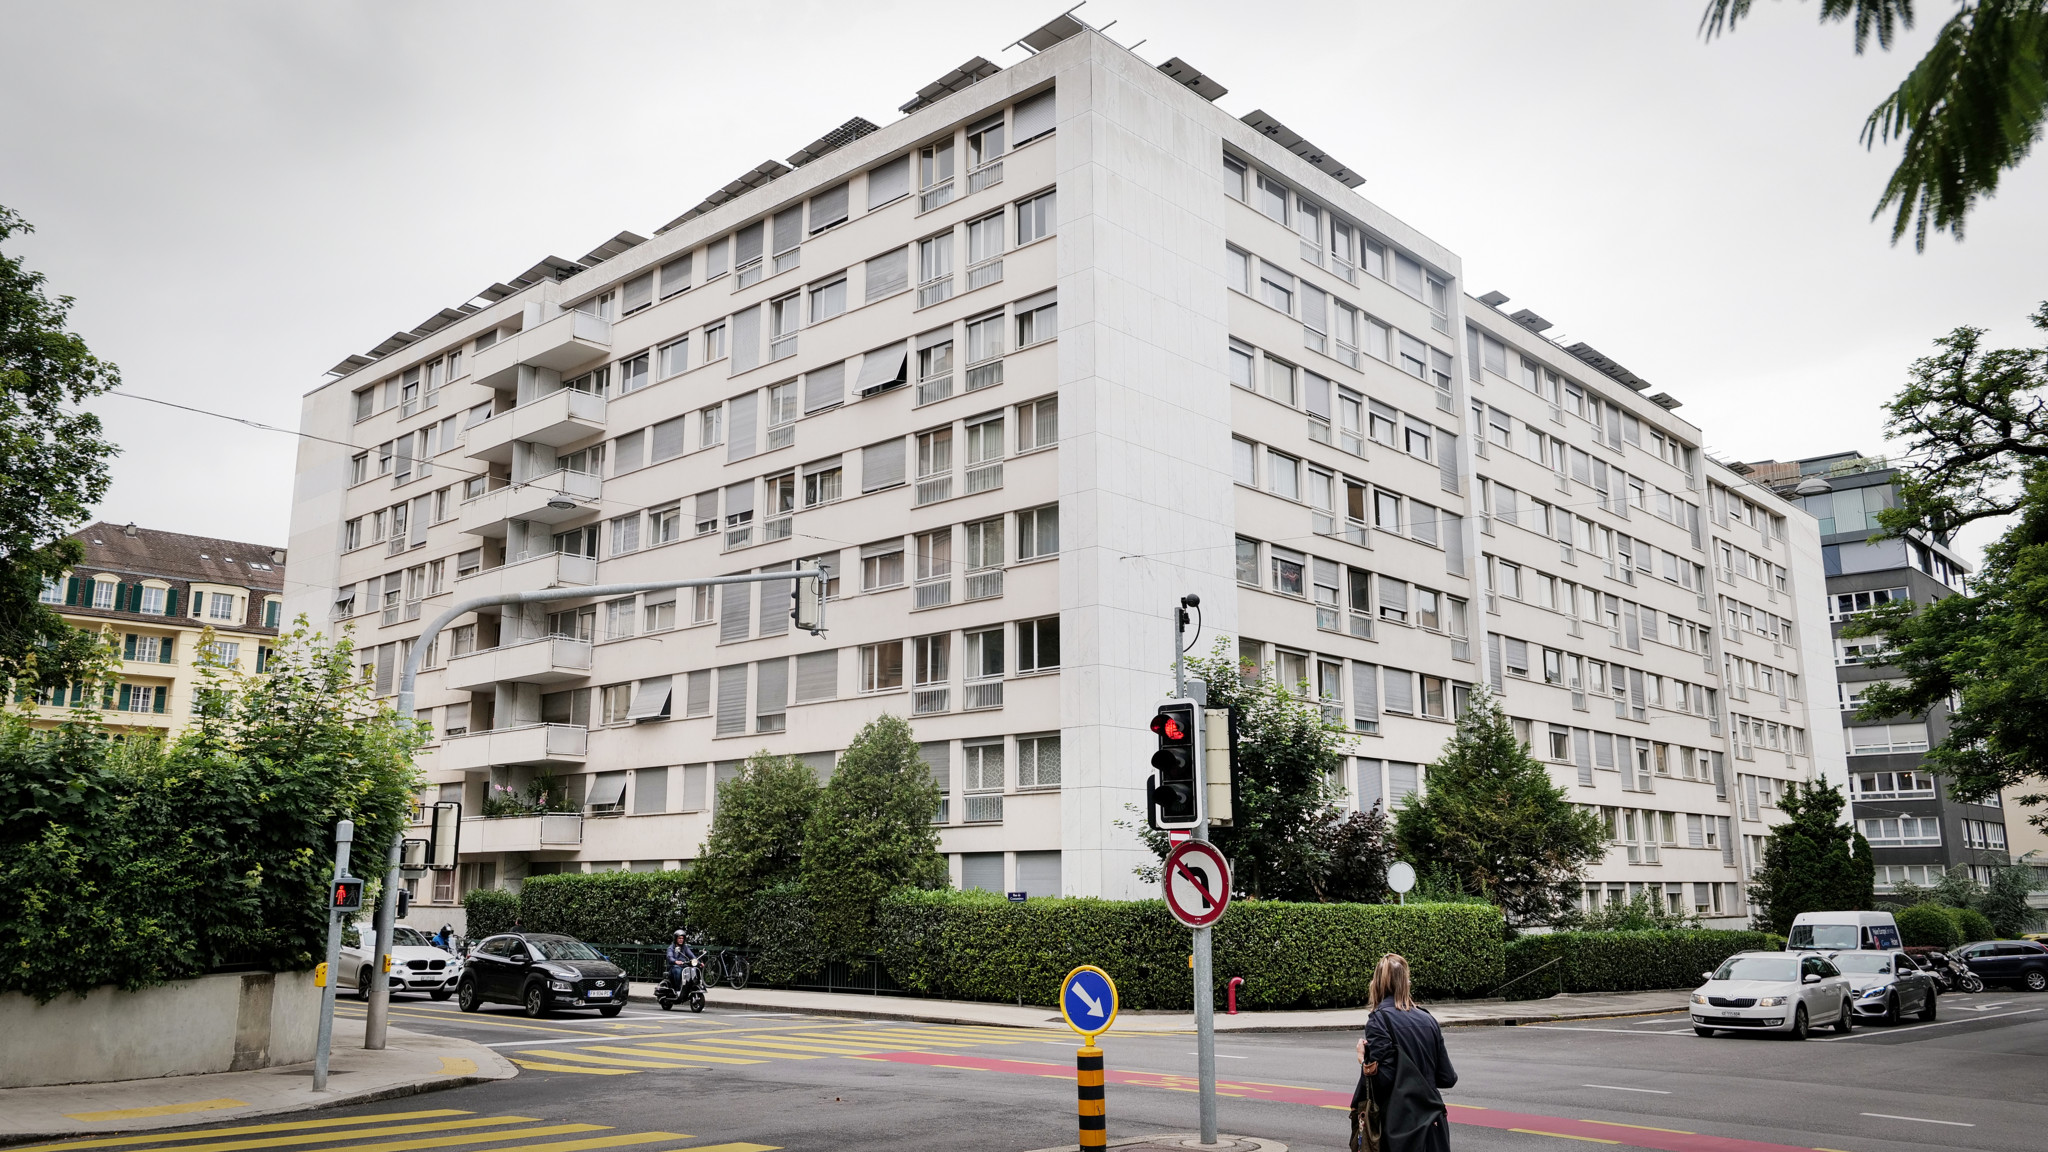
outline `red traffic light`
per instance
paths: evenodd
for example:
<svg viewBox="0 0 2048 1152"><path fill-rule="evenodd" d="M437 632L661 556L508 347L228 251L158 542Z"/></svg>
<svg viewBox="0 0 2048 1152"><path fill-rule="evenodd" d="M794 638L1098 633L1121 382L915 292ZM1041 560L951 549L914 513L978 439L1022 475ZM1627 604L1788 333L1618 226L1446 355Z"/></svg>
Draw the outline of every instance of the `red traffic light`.
<svg viewBox="0 0 2048 1152"><path fill-rule="evenodd" d="M1189 733L1180 716L1170 712L1162 711L1155 716L1150 727L1164 741L1171 743L1183 743L1189 740Z"/></svg>

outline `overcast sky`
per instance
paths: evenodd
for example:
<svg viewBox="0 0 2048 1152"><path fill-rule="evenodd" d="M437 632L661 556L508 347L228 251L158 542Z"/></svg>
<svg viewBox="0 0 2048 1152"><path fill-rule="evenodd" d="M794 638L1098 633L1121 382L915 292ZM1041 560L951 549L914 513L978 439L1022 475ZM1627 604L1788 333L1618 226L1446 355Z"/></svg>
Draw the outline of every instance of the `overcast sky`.
<svg viewBox="0 0 2048 1152"><path fill-rule="evenodd" d="M127 390L289 428L327 367L552 254L576 258L623 228L647 235L719 186L857 114L886 125L917 88L973 55L1013 64L1011 44L1065 4L812 3L0 3L0 198L39 229L13 248L77 302L72 321L97 353L121 366ZM2048 251L2048 156L2035 156L1970 221L1967 242L1894 247L1869 215L1895 156L1858 145L1861 119L1918 57L1949 5L1922 4L1927 22L1893 52L1854 56L1847 28L1817 25L1813 3L1763 3L1736 35L1705 45L1696 33L1703 0L1214 3L1203 0L1093 0L1079 13L1154 63L1179 55L1231 88L1219 104L1235 116L1261 107L1367 177L1362 193L1462 255L1470 291L1500 290L1679 398L1715 453L1738 460L1882 448L1880 405L1935 336L1963 323L1984 326L2005 346L2038 341L2024 319L2048 291L2039 274ZM122 451L101 516L163 529L284 544L294 438L111 396L96 404Z"/></svg>

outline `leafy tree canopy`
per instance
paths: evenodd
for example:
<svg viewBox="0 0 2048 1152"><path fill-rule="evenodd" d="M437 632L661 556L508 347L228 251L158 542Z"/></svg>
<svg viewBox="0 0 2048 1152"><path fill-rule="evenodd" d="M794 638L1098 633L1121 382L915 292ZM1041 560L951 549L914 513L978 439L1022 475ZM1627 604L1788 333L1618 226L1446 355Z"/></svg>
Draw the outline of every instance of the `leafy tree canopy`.
<svg viewBox="0 0 2048 1152"><path fill-rule="evenodd" d="M94 642L37 600L42 586L84 559L83 547L65 535L85 521L109 484L108 461L118 450L103 438L98 416L72 408L120 383L117 368L94 357L81 337L65 329L72 297L49 297L44 290L45 275L27 270L20 257L0 251L0 679L22 678L47 686L78 677L89 666ZM0 244L33 230L18 214L0 204Z"/></svg>
<svg viewBox="0 0 2048 1152"><path fill-rule="evenodd" d="M1823 780L1804 785L1789 782L1779 806L1789 819L1775 828L1766 844L1762 865L1750 887L1751 900L1760 910L1757 927L1783 935L1788 932L1797 913L1871 909L1873 899L1874 867L1867 840L1842 820L1846 800L1842 792Z"/></svg>
<svg viewBox="0 0 2048 1152"><path fill-rule="evenodd" d="M1424 793L1399 811L1395 835L1404 858L1436 864L1464 885L1497 901L1513 925L1550 921L1567 906L1567 887L1605 854L1608 840L1597 816L1572 802L1515 736L1511 722L1490 693L1475 689L1468 706L1438 760L1426 769Z"/></svg>
<svg viewBox="0 0 2048 1152"><path fill-rule="evenodd" d="M1917 248L1924 250L1929 229L1962 237L1965 218L1978 200L1995 194L2001 175L2018 165L2038 138L2048 106L2048 0L1958 0L1956 10L1898 88L1868 114L1860 137L1867 147L1901 141L1902 157L1872 215L1893 209L1892 241L1912 230ZM1853 23L1855 52L1861 54L1874 34L1881 49L1889 50L1899 30L1913 28L1913 0L1819 0L1820 21ZM1753 0L1709 0L1700 28L1706 39L1730 30L1751 11Z"/></svg>
<svg viewBox="0 0 2048 1152"><path fill-rule="evenodd" d="M815 915L818 949L827 958L853 958L868 950L876 906L885 895L898 888L942 889L950 881L946 859L937 852L938 832L932 821L943 796L923 758L907 721L887 714L864 726L844 752L804 827L800 872L802 889Z"/></svg>
<svg viewBox="0 0 2048 1152"><path fill-rule="evenodd" d="M711 832L688 876L690 921L721 941L742 942L750 938L749 912L757 898L770 887L795 882L800 874L806 826L819 803L820 788L810 767L793 757L772 755L762 750L747 760L736 777L719 784Z"/></svg>

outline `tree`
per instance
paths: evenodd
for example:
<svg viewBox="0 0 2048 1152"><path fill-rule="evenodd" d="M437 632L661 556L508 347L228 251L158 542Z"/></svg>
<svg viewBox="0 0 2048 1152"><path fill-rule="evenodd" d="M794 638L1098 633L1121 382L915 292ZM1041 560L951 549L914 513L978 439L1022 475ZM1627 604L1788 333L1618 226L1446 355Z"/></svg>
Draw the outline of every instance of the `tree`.
<svg viewBox="0 0 2048 1152"><path fill-rule="evenodd" d="M932 822L943 796L915 742L910 725L900 717L884 715L868 723L849 744L805 825L800 880L815 920L818 948L826 958L852 959L868 951L875 909L882 897L899 888L943 889L950 881L946 859L937 852L938 834Z"/></svg>
<svg viewBox="0 0 2048 1152"><path fill-rule="evenodd" d="M795 882L801 873L806 825L818 805L821 791L810 767L794 757L773 755L761 750L744 762L737 777L719 784L710 835L688 877L690 922L721 941L742 942L750 937L749 915L757 898L770 887Z"/></svg>
<svg viewBox="0 0 2048 1152"><path fill-rule="evenodd" d="M2048 761L2048 402L2048 348L1986 350L1981 329L1965 327L1937 340L1937 353L1914 363L1909 381L1888 405L1887 433L1908 445L1896 468L1900 504L1878 514L1883 536L1904 537L1914 532L1941 541L1965 525L1992 518L2013 517L2012 523L1988 548L1968 592L1929 603L1897 602L1849 621L1844 637L1882 636L1890 663L1904 680L1874 684L1859 715L1870 719L1919 714L1952 703L1948 734L1925 757L1929 768L1949 779L1950 793L1961 801L1980 801L2005 789L2040 784ZM2048 797L2037 792L2017 797L2023 808L2048 804ZM2033 318L2034 327L2048 332L2048 303ZM2030 822L2048 823L2048 813L2036 812Z"/></svg>
<svg viewBox="0 0 2048 1152"><path fill-rule="evenodd" d="M1860 138L1867 148L1902 141L1902 157L1871 216L1893 209L1892 242L1913 230L1917 249L1924 250L1929 228L1962 237L1965 218L1978 199L1994 194L2003 173L2018 166L2040 134L2048 102L2048 0L1959 0L1956 12L1941 29L1934 44L1894 92L1868 114ZM1913 0L1820 0L1821 22L1853 21L1855 51L1861 55L1872 36L1888 51L1899 28L1913 28ZM1733 29L1751 10L1752 0L1710 0L1700 26L1705 39Z"/></svg>
<svg viewBox="0 0 2048 1152"><path fill-rule="evenodd" d="M1846 800L1842 792L1823 780L1804 785L1789 783L1779 806L1789 819L1773 829L1764 849L1762 865L1749 889L1751 902L1760 909L1757 928L1787 934L1797 913L1813 911L1869 910L1873 903L1874 867L1867 840L1842 820Z"/></svg>
<svg viewBox="0 0 2048 1152"><path fill-rule="evenodd" d="M1994 935L2011 938L2026 931L2041 918L2038 911L2029 905L2028 896L2039 887L2032 868L2027 862L1989 866L1990 883L1978 883L1967 864L1951 865L1931 887L1902 883L1895 888L1894 906L1930 905L1945 908L1954 913L1970 912L1983 918L1983 931L1964 930L1972 940Z"/></svg>
<svg viewBox="0 0 2048 1152"><path fill-rule="evenodd" d="M119 385L118 369L94 357L81 337L65 329L73 298L46 296L43 274L26 270L21 259L0 251L0 681L12 679L50 686L76 678L89 664L94 642L38 601L41 588L85 559L83 547L65 535L85 521L109 484L108 461L118 450L103 438L97 415L66 409ZM33 230L18 214L0 204L0 243Z"/></svg>
<svg viewBox="0 0 2048 1152"><path fill-rule="evenodd" d="M1566 887L1606 853L1608 839L1596 814L1574 804L1515 736L1511 722L1488 691L1475 689L1453 735L1436 762L1427 767L1424 794L1408 803L1397 816L1395 836L1404 858L1438 864L1468 886L1497 900L1511 925L1548 922L1570 904Z"/></svg>

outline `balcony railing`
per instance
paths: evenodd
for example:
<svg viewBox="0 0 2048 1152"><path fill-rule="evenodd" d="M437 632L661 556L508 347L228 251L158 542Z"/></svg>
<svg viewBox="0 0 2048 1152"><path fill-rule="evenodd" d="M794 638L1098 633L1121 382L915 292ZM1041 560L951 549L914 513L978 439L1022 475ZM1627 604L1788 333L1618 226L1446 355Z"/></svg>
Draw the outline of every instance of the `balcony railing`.
<svg viewBox="0 0 2048 1152"><path fill-rule="evenodd" d="M1003 262L1000 257L970 266L967 270L967 289L970 291L1003 281L1004 276Z"/></svg>
<svg viewBox="0 0 2048 1152"><path fill-rule="evenodd" d="M917 481L915 491L914 504L923 505L945 500L952 496L952 476L948 474Z"/></svg>
<svg viewBox="0 0 2048 1152"><path fill-rule="evenodd" d="M1003 487L1004 479L1003 464L1000 460L967 468L965 475L965 493L970 495Z"/></svg>
<svg viewBox="0 0 2048 1152"><path fill-rule="evenodd" d="M941 302L952 297L954 293L953 277L949 274L917 286L917 308L923 308Z"/></svg>
<svg viewBox="0 0 2048 1152"><path fill-rule="evenodd" d="M963 600L970 601L992 598L1002 596L1004 589L1004 569L990 569L968 573L964 580Z"/></svg>
<svg viewBox="0 0 2048 1152"><path fill-rule="evenodd" d="M921 191L919 199L919 213L927 212L948 203L954 198L955 186L953 181L950 177L945 180Z"/></svg>
<svg viewBox="0 0 2048 1152"><path fill-rule="evenodd" d="M963 686L963 711L971 711L1003 708L1004 700L1004 682L1001 678L981 681L970 681Z"/></svg>
<svg viewBox="0 0 2048 1152"><path fill-rule="evenodd" d="M917 385L915 402L916 406L921 406L949 398L953 393L953 376L949 373L945 375L922 380Z"/></svg>
<svg viewBox="0 0 2048 1152"><path fill-rule="evenodd" d="M935 580L916 584L914 588L914 609L922 609L946 605L952 602L952 585L950 577L942 577Z"/></svg>
<svg viewBox="0 0 2048 1152"><path fill-rule="evenodd" d="M986 794L970 794L965 797L966 802L965 823L1000 823L1003 819L1003 796L1000 792Z"/></svg>
<svg viewBox="0 0 2048 1152"><path fill-rule="evenodd" d="M970 195L1003 181L1003 164L1001 160L996 160L970 172L968 179L968 191Z"/></svg>
<svg viewBox="0 0 2048 1152"><path fill-rule="evenodd" d="M1002 383L1004 379L1004 362L999 359L967 368L965 390L970 392Z"/></svg>
<svg viewBox="0 0 2048 1152"><path fill-rule="evenodd" d="M914 689L913 695L913 715L928 715L949 711L950 691L949 686L941 685Z"/></svg>

